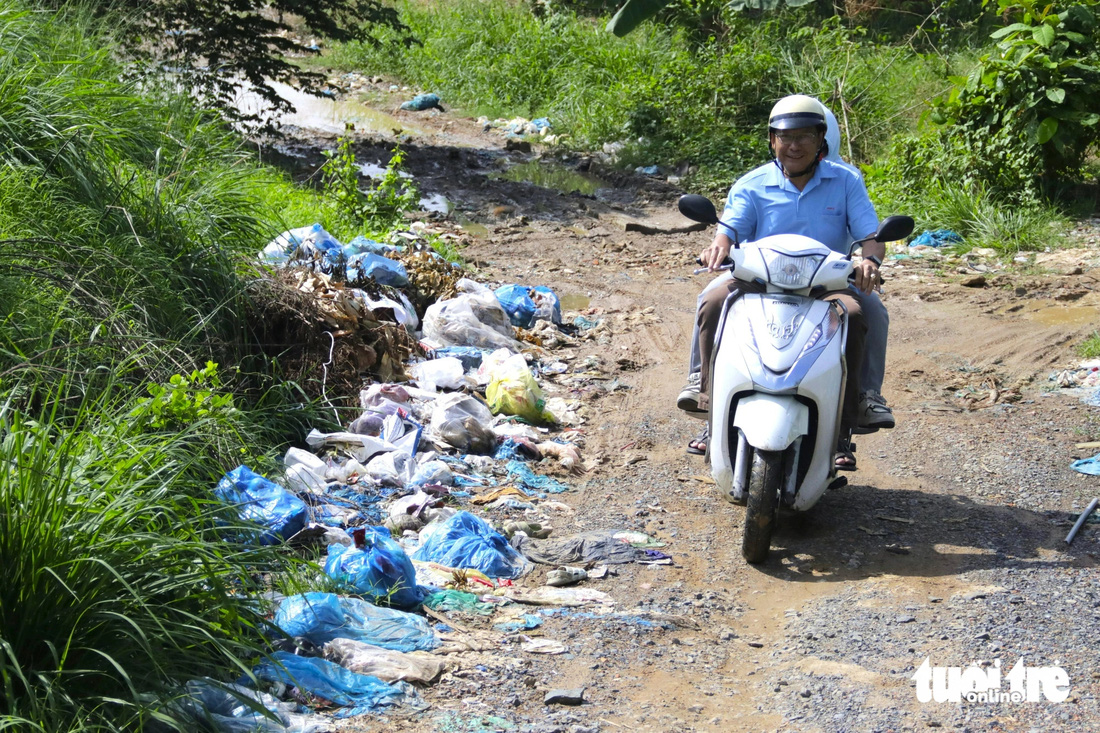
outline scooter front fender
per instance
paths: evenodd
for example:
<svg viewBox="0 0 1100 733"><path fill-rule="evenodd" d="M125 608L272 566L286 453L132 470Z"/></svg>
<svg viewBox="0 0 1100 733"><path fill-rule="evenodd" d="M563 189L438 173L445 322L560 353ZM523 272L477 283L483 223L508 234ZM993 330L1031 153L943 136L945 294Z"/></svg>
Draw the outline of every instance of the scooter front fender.
<svg viewBox="0 0 1100 733"><path fill-rule="evenodd" d="M756 449L770 451L783 451L799 437L809 432L809 408L792 396L759 393L755 393L742 398L738 403L734 419L734 426L740 429L745 435L747 442Z"/></svg>

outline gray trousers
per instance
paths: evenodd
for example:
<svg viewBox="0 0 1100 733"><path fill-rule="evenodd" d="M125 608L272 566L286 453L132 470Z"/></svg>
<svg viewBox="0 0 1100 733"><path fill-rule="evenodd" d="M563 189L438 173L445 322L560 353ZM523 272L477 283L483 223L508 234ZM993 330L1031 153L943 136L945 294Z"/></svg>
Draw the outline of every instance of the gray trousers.
<svg viewBox="0 0 1100 733"><path fill-rule="evenodd" d="M864 346L864 355L860 372L861 390L881 393L885 372L887 342L889 327L889 315L877 292L865 295L851 288L853 295L861 304L867 331ZM697 374L701 369L698 320L696 317L692 337L690 360L690 373ZM720 285L732 276L727 273L723 273L711 281L697 299L697 311L702 300L703 294Z"/></svg>

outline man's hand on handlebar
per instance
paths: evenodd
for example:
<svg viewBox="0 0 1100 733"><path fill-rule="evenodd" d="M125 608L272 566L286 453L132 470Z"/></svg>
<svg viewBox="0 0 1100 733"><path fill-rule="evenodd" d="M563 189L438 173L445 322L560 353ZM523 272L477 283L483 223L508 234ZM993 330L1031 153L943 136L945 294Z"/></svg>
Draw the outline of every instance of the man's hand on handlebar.
<svg viewBox="0 0 1100 733"><path fill-rule="evenodd" d="M854 265L853 270L853 283L858 290L866 295L871 293L874 288L879 284L880 279L879 268L874 262L868 259L863 259Z"/></svg>
<svg viewBox="0 0 1100 733"><path fill-rule="evenodd" d="M715 237L711 244L699 254L699 263L710 271L716 271L729 255L731 248L731 243L730 239L719 232Z"/></svg>

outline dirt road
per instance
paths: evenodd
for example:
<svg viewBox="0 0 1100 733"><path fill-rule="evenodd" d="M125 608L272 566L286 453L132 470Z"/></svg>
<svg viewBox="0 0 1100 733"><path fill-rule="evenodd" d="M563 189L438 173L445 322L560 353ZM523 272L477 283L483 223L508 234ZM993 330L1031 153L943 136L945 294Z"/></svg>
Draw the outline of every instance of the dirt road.
<svg viewBox="0 0 1100 733"><path fill-rule="evenodd" d="M689 274L708 233L642 234L623 230L628 221L666 230L688 224L672 210L678 190L662 180L618 174L596 181L588 160L531 163L530 154L503 151L504 138L472 121L432 113L413 117L418 132L404 141L411 170L424 192L444 195L472 235L465 254L485 281L551 285L571 309L615 324L608 337L558 351L578 362L594 356L612 383L582 392L589 410L584 458L600 462L561 497L576 513L556 524L556 533L612 528L640 529L664 540L673 565L617 565L617 574L588 584L615 597L617 614L584 613L584 608L545 614L535 634L565 643L564 655L527 654L509 645L463 660L462 668L423 692L432 709L410 718L359 719L346 730L549 731L897 731L939 727L960 730L1100 730L1100 671L1095 642L1100 614L1100 526L1089 525L1069 549L1062 540L1076 515L1100 489L1095 478L1071 472L1069 462L1096 452L1074 445L1100 436L1096 409L1048 382L1048 374L1076 363L1072 347L1098 326L1100 253L1095 241L1007 265L993 258L928 256L889 261L885 301L892 317L886 392L899 426L858 441L859 471L806 515L782 516L769 562L749 567L739 555L743 511L716 496L701 458L685 455L684 446L700 424L679 414L673 403L683 381L695 296L706 282ZM1066 701L921 703L913 676L927 657L932 667L1000 666L1005 676L1021 657L1028 667L1062 667L1069 679ZM543 705L547 690L584 687L583 706ZM390 141L370 136L358 149L360 160L385 162ZM960 284L984 273L984 287ZM558 190L590 186L588 195Z"/></svg>

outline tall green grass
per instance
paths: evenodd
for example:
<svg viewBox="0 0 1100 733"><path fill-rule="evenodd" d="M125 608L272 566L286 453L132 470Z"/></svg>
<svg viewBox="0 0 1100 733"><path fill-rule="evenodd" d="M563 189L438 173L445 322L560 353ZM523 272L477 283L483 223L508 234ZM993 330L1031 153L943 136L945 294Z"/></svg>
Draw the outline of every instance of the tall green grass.
<svg viewBox="0 0 1100 733"><path fill-rule="evenodd" d="M203 676L231 679L242 674L262 651L263 608L249 595L257 589L256 574L277 569L282 563L273 551L234 545L221 539L235 528L225 524L224 509L208 497L221 472L205 458L205 427L200 422L173 434L151 431L131 414L131 405L106 396L63 408L57 401L68 392L26 382L18 387L36 392L43 409L33 415L15 408L14 389L0 393L0 562L5 570L0 594L0 727L44 732L136 730L154 717L170 716L170 701L185 680Z"/></svg>

